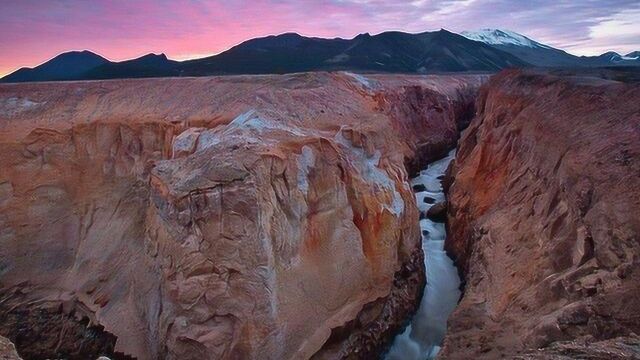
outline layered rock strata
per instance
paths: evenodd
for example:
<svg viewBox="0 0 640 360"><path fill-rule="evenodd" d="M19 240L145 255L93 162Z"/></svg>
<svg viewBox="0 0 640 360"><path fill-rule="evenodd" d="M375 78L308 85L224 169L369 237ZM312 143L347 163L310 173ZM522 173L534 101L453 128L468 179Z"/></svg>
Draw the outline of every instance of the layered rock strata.
<svg viewBox="0 0 640 360"><path fill-rule="evenodd" d="M484 80L483 76L424 77L317 73L280 76L248 76L183 79L160 79L9 85L0 86L0 333L12 340L24 358L61 357L76 359L106 355L112 358L233 359L365 358L379 353L415 309L425 282L417 211L405 168L434 157L453 144L469 110L467 95Z"/></svg>
<svg viewBox="0 0 640 360"><path fill-rule="evenodd" d="M541 358L573 354L595 359L606 358L606 349L613 349L609 356L638 353L636 334L640 333L640 182L640 85L586 77L560 77L531 72L507 71L492 78L481 90L477 104L477 115L461 138L456 159L450 171L447 251L454 256L465 280L464 296L449 320L449 330L442 353L444 358L456 359L512 357L521 352L521 358Z"/></svg>

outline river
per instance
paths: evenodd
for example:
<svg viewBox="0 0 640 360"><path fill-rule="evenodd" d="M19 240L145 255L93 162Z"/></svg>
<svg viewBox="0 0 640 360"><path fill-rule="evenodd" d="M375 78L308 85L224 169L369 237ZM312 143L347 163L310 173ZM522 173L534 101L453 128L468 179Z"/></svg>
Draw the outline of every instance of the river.
<svg viewBox="0 0 640 360"><path fill-rule="evenodd" d="M433 359L437 355L445 335L447 326L447 319L456 306L460 296L460 280L457 269L444 250L444 244L446 233L444 224L433 221L421 215L420 225L422 232L422 245L425 256L425 261L427 282L421 303L409 326L399 335L395 338L391 348L386 356L386 360L416 360ZM421 213L426 214L427 210L434 204L445 200L441 180L449 164L455 156L455 149L444 158L432 163L411 181L415 194L418 207Z"/></svg>

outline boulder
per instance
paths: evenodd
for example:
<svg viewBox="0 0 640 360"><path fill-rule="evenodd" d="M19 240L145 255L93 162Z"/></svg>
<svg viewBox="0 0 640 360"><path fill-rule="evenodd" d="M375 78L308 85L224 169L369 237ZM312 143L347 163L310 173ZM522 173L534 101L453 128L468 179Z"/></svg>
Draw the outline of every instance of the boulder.
<svg viewBox="0 0 640 360"><path fill-rule="evenodd" d="M444 223L447 217L447 201L441 201L431 206L427 211L426 216L431 220L435 222Z"/></svg>

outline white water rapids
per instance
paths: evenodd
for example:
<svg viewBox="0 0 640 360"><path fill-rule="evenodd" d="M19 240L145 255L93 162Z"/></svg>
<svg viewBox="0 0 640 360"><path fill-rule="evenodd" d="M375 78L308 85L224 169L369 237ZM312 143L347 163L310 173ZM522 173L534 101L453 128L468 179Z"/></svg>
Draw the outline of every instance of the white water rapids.
<svg viewBox="0 0 640 360"><path fill-rule="evenodd" d="M419 221L422 232L422 245L425 256L426 276L427 281L422 300L416 313L403 333L396 337L389 352L386 356L386 360L422 360L435 358L439 350L445 335L447 326L447 318L456 306L460 296L460 281L457 270L453 263L444 250L444 242L446 235L444 223L436 223L427 218L423 218ZM427 190L415 192L418 209L424 214L434 204L445 200L441 179L449 164L455 156L455 149L444 158L432 163L411 181L412 187L422 189L421 185Z"/></svg>

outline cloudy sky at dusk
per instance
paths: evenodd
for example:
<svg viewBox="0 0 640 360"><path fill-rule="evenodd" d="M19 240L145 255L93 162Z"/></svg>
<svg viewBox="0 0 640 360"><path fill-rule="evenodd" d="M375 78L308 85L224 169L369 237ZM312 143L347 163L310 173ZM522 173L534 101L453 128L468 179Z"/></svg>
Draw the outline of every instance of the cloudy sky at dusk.
<svg viewBox="0 0 640 360"><path fill-rule="evenodd" d="M217 53L249 38L292 31L307 35L326 37L351 37L363 32L377 33L387 30L418 32L443 28L456 32L487 27L509 29L578 55L591 55L613 50L623 53L640 50L640 0L582 1L550 0L424 0L402 1L364 0L172 0L95 0L0 0L0 77L22 66L34 66L62 52L70 50L89 49L112 60L121 60L135 57L151 52L164 52L172 59L187 59Z"/></svg>

